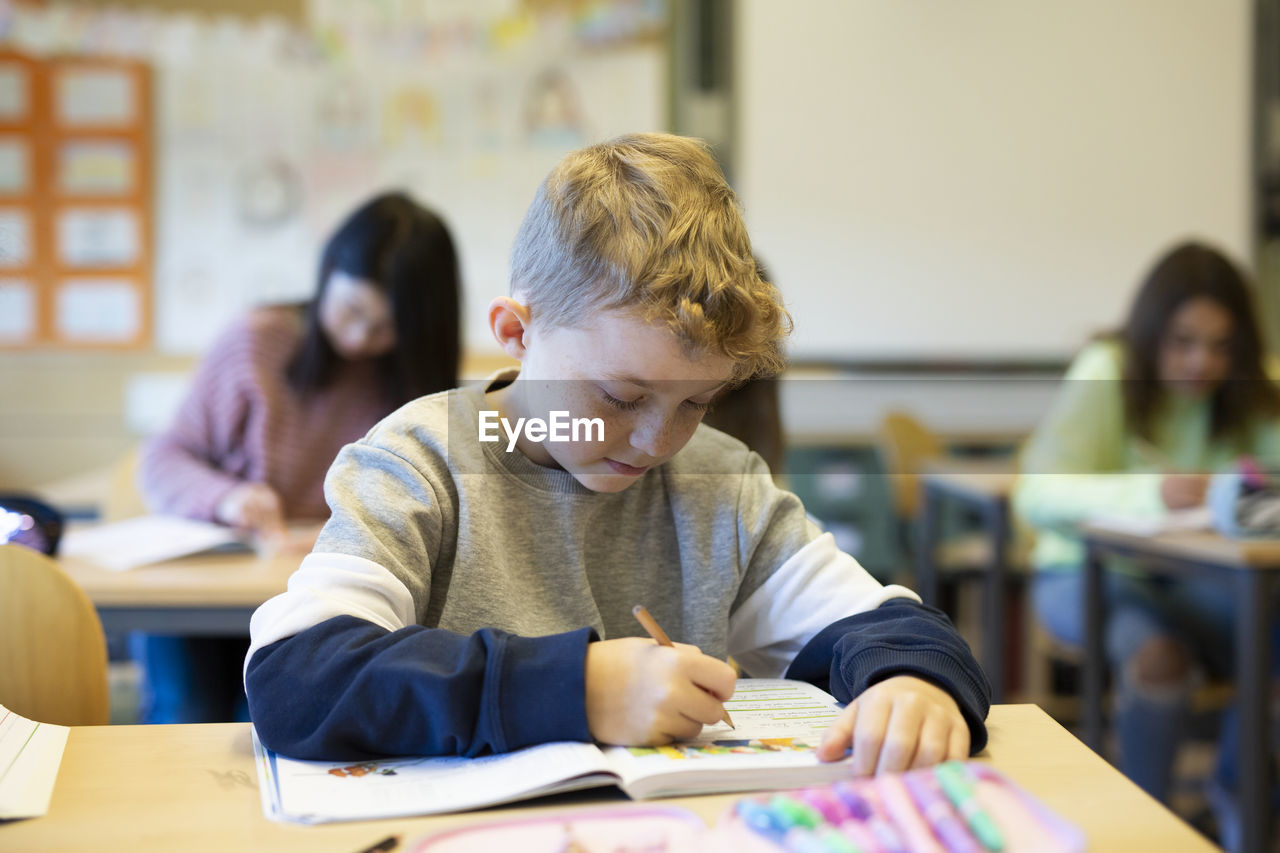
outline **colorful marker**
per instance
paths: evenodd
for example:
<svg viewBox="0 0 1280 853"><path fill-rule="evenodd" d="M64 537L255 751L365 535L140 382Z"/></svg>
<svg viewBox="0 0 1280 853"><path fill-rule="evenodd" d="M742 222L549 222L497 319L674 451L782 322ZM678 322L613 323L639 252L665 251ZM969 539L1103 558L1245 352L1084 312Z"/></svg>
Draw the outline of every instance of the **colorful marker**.
<svg viewBox="0 0 1280 853"><path fill-rule="evenodd" d="M970 829L986 849L997 852L1004 850L1004 840L995 822L987 812L983 810L977 800L975 787L963 763L959 762L947 762L934 767L934 773L944 793L964 818Z"/></svg>
<svg viewBox="0 0 1280 853"><path fill-rule="evenodd" d="M907 848L913 853L947 853L935 834L932 827L917 807L912 796L907 789L900 774L887 774L876 777L878 791L885 810L905 840Z"/></svg>
<svg viewBox="0 0 1280 853"><path fill-rule="evenodd" d="M774 814L786 827L799 826L809 829L815 828L824 822L823 816L810 806L785 794L778 793L772 796L769 801L769 808Z"/></svg>
<svg viewBox="0 0 1280 853"><path fill-rule="evenodd" d="M848 840L866 853L892 853L879 842L865 823L857 819L850 818L840 824L839 829Z"/></svg>
<svg viewBox="0 0 1280 853"><path fill-rule="evenodd" d="M910 853L910 848L898 831L886 817L872 784L868 783L861 795L850 790L850 795L859 799L861 806L855 815L861 812L868 828L881 846L889 853Z"/></svg>
<svg viewBox="0 0 1280 853"><path fill-rule="evenodd" d="M969 831L965 823L943 793L933 774L915 772L903 774L902 781L921 814L950 853L982 853L982 847Z"/></svg>
<svg viewBox="0 0 1280 853"><path fill-rule="evenodd" d="M772 810L751 799L742 799L736 805L735 810L740 820L753 831L773 841L779 841L786 834L787 826L782 823Z"/></svg>
<svg viewBox="0 0 1280 853"><path fill-rule="evenodd" d="M821 814L827 823L834 826L838 825L851 816L848 807L830 789L813 787L804 789L794 792L798 799Z"/></svg>

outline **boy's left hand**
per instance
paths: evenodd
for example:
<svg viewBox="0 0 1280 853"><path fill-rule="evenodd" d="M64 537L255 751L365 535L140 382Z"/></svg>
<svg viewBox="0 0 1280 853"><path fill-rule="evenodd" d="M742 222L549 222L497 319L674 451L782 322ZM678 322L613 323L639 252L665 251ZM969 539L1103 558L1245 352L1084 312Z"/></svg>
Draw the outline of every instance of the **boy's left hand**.
<svg viewBox="0 0 1280 853"><path fill-rule="evenodd" d="M818 751L819 760L827 761L840 760L852 744L852 768L854 775L901 771L933 765L948 760L968 759L970 739L968 726L951 694L929 682L913 676L902 675L891 677L872 685L847 706L826 731Z"/></svg>

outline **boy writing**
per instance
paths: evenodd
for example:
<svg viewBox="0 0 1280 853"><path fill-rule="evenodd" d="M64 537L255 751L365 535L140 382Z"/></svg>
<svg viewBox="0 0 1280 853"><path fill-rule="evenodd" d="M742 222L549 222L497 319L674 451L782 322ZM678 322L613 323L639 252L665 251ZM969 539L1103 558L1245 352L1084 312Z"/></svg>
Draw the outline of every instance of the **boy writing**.
<svg viewBox="0 0 1280 853"><path fill-rule="evenodd" d="M819 756L834 760L853 747L855 773L898 770L966 756L983 745L990 688L967 647L946 618L902 587L883 587L810 522L796 496L775 487L762 461L739 442L698 423L718 391L748 377L777 372L790 322L775 288L760 279L733 193L702 144L670 135L642 133L568 154L541 185L514 244L510 296L493 300L488 316L495 339L522 364L479 387L429 396L408 404L340 453L325 482L332 517L284 592L255 613L245 675L251 713L264 744L287 755L343 760L385 754L480 755L561 739L640 745L690 737L720 718L735 684L730 655L751 675L813 681L849 704L824 737ZM677 644L666 648L644 637L630 610L644 603Z"/></svg>

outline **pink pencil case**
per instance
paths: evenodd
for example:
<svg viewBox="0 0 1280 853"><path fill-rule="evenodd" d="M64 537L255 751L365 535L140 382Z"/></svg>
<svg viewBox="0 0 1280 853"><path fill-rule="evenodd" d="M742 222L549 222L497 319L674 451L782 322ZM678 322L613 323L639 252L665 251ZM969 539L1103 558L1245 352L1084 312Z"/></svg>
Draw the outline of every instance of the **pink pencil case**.
<svg viewBox="0 0 1280 853"><path fill-rule="evenodd" d="M978 762L951 763L964 771L972 786L973 805L964 809L988 815L998 834L999 845L992 846L971 830L963 811L943 802L933 768L742 797L711 827L686 808L642 804L605 806L520 818L503 819L446 830L417 839L405 847L412 853L475 853L479 851L518 850L522 853L815 853L841 853L848 850L876 853L1082 853L1087 849L1084 834L1002 773ZM764 812L779 818L763 830L743 815L758 817ZM855 817L846 804L851 801L865 804L863 813Z"/></svg>
<svg viewBox="0 0 1280 853"><path fill-rule="evenodd" d="M770 794L759 794L741 799L718 823L715 831L742 839L741 851L782 850L797 853L855 850L869 853L1083 853L1087 845L1083 831L1047 808L1039 799L995 769L978 762L950 762L950 768L966 777L972 792L961 807L945 795L935 767L850 780ZM976 815L982 815L988 823L978 832Z"/></svg>
<svg viewBox="0 0 1280 853"><path fill-rule="evenodd" d="M518 851L524 853L659 853L694 852L700 839L708 832L706 822L684 808L636 804L585 809L529 817L500 820L442 831L415 840L406 848L412 853L489 853L496 851Z"/></svg>

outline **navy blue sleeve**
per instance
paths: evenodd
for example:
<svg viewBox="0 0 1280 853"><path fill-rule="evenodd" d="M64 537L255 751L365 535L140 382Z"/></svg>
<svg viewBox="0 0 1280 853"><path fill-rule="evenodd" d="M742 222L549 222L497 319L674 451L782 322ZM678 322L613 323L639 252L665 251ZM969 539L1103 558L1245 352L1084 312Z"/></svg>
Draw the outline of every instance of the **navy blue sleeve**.
<svg viewBox="0 0 1280 853"><path fill-rule="evenodd" d="M985 674L945 613L906 598L890 599L876 609L842 619L824 628L800 650L788 669L785 677L810 682L832 694L842 703L850 702L873 684L895 675L913 675L934 683L947 691L956 701L970 731L970 754L980 752L987 743L986 719L991 703L991 690Z"/></svg>
<svg viewBox="0 0 1280 853"><path fill-rule="evenodd" d="M391 755L446 755L473 756L510 751L538 743L561 740L590 741L585 708L585 655L594 633L590 628L530 639L488 628L467 636L415 625L392 632L353 616L338 616L258 650L247 665L246 686L251 717L263 744L279 753L303 759L355 760Z"/></svg>

